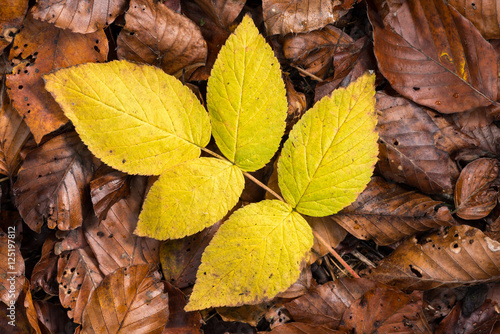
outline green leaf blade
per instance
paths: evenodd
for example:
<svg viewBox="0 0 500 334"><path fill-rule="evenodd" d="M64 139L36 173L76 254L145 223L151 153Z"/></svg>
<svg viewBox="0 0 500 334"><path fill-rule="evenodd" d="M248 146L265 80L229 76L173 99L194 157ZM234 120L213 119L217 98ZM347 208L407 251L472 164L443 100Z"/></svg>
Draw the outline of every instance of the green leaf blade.
<svg viewBox="0 0 500 334"><path fill-rule="evenodd" d="M285 89L281 74L279 63L270 47L259 33L252 20L249 16L245 16L241 23L223 46L215 63L208 82L207 95L207 105L213 128L213 136L222 153L244 171L254 171L264 166L276 152L285 129L285 121L287 113L287 102Z"/></svg>
<svg viewBox="0 0 500 334"><path fill-rule="evenodd" d="M238 201L245 184L243 173L238 167L226 161L212 158L198 158L186 162L164 172L150 190L144 203L137 227L134 233L140 236L145 236L161 240L181 238L198 232L222 219L226 214Z"/></svg>
<svg viewBox="0 0 500 334"><path fill-rule="evenodd" d="M298 279L302 267L307 259L307 255L313 243L313 235L310 227L303 217L292 209L290 205L276 200L268 200L257 203L251 204L235 212L221 227L210 244L205 251L197 275L197 281L186 309L188 311L220 306L238 306L244 304L254 304L271 299L277 294L285 290Z"/></svg>
<svg viewBox="0 0 500 334"><path fill-rule="evenodd" d="M97 157L110 166L130 174L159 175L163 170L185 161L199 157L201 147L205 147L210 139L211 128L208 115L193 93L176 79L157 68L123 61L114 61L102 64L90 63L67 68L45 76L46 88L61 106L66 115L73 123L82 140Z"/></svg>
<svg viewBox="0 0 500 334"><path fill-rule="evenodd" d="M289 138L285 144L278 162L278 180L284 199L299 212L311 216L327 216L337 212L354 201L370 180L378 153L376 126L374 76L366 74L346 88L335 90L331 97L324 98L305 114L292 130Z"/></svg>

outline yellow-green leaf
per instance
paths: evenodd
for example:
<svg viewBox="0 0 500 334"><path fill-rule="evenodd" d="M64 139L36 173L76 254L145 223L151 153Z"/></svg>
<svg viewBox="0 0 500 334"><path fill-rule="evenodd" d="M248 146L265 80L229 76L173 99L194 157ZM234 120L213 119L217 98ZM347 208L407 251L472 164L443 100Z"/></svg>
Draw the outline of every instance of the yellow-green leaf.
<svg viewBox="0 0 500 334"><path fill-rule="evenodd" d="M198 232L222 219L226 214L237 202L243 190L245 182L242 171L236 166L226 161L212 158L198 158L176 166L164 172L150 190L144 203L135 234L161 240L181 238Z"/></svg>
<svg viewBox="0 0 500 334"><path fill-rule="evenodd" d="M222 48L214 65L208 82L207 95L207 104L213 128L213 135L220 150L228 159L245 171L253 171L262 167L270 160L277 150L285 128L285 121L287 113L287 104L286 93L280 70L280 64L274 56L273 51L260 34L249 16L245 16L242 22L228 39L226 43Z"/></svg>
<svg viewBox="0 0 500 334"><path fill-rule="evenodd" d="M278 164L278 172L279 186L285 200L299 212L311 216L324 216L334 214L354 201L369 182L377 159L378 149L376 127L374 76L366 74L346 88L335 90L330 97L325 97L303 116L290 133L290 137L284 145Z"/></svg>
<svg viewBox="0 0 500 334"><path fill-rule="evenodd" d="M210 122L206 111L192 92L175 78L152 66L136 64L124 61L116 61L102 64L90 63L64 69L45 76L46 88L61 106L65 114L73 123L82 140L97 157L110 166L131 174L158 175L164 170L179 163L199 157L201 148L208 144L211 132Z"/></svg>
<svg viewBox="0 0 500 334"><path fill-rule="evenodd" d="M197 280L186 309L188 311L220 306L238 306L244 304L254 304L271 299L277 294L285 290L299 278L301 268L307 259L309 251L313 243L313 237L311 229L303 217L298 213L292 210L291 206L283 202L275 200L268 200L257 203L251 204L235 212L221 227L202 256L202 262L197 273Z"/></svg>

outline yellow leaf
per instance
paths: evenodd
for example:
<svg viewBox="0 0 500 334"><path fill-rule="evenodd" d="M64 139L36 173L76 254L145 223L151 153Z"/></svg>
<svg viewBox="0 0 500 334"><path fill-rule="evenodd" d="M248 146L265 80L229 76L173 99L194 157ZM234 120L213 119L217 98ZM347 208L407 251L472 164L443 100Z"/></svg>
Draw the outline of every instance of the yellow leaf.
<svg viewBox="0 0 500 334"><path fill-rule="evenodd" d="M211 130L208 116L205 110L193 93L178 80L155 67L122 61L101 64L90 63L67 68L45 76L46 88L61 106L65 114L73 123L82 140L97 157L110 166L131 174L158 175L164 170L179 163L199 157L201 148L208 144Z"/></svg>
<svg viewBox="0 0 500 334"><path fill-rule="evenodd" d="M335 90L330 97L325 97L306 113L294 127L283 149L278 164L278 173L279 185L285 200L297 211L310 216L327 216L337 212L354 201L370 180L378 153L376 126L374 76L366 74L346 88Z"/></svg>
<svg viewBox="0 0 500 334"><path fill-rule="evenodd" d="M309 251L313 243L313 237L311 229L303 217L292 209L290 205L276 200L267 200L257 203L251 204L235 212L221 227L203 254L202 261L197 273L197 280L188 304L185 309L189 311L220 306L239 306L245 304L254 304L271 299L277 294L285 290L299 278L301 269L305 263Z"/></svg>
<svg viewBox="0 0 500 334"><path fill-rule="evenodd" d="M287 113L287 103L285 87L281 76L280 65L271 48L260 34L249 16L245 16L242 22L228 39L226 43L222 48L215 63L208 82L207 95L207 105L212 123L215 140L222 153L244 171L254 171L264 166L276 152L285 129L285 121Z"/></svg>
<svg viewBox="0 0 500 334"><path fill-rule="evenodd" d="M145 236L161 240L181 238L198 232L222 219L231 208L237 203L245 184L243 174L238 167L226 161L212 158L198 158L176 166L164 172L150 190L144 203L137 227L134 233L140 236Z"/></svg>

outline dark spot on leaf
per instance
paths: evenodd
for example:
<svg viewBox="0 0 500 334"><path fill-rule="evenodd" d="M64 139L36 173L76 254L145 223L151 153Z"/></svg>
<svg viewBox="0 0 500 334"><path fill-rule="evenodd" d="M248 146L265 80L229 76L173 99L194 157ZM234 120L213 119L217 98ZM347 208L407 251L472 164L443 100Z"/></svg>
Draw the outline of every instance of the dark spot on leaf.
<svg viewBox="0 0 500 334"><path fill-rule="evenodd" d="M124 159L123 158L122 163L125 163L126 161L126 159Z"/></svg>
<svg viewBox="0 0 500 334"><path fill-rule="evenodd" d="M419 91L420 89L420 87L413 87L414 92L415 91Z"/></svg>
<svg viewBox="0 0 500 334"><path fill-rule="evenodd" d="M100 232L97 232L97 236L102 237L104 236L104 233L102 231L98 231Z"/></svg>
<svg viewBox="0 0 500 334"><path fill-rule="evenodd" d="M412 273L416 275L419 278L423 277L422 276L421 272L419 271L411 265L409 265L409 267Z"/></svg>

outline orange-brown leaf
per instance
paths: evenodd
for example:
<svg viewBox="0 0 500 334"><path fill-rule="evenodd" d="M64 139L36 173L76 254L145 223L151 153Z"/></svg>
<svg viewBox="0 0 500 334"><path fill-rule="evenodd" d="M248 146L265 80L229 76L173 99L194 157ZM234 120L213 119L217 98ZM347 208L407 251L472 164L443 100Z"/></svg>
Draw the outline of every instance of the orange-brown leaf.
<svg viewBox="0 0 500 334"><path fill-rule="evenodd" d="M18 31L24 19L24 17L28 9L29 0L0 0L0 52L2 52L6 46L11 43L15 35Z"/></svg>
<svg viewBox="0 0 500 334"><path fill-rule="evenodd" d="M481 32L485 39L496 39L500 38L500 18L499 14L500 10L500 3L495 0L449 0L448 3L473 23L476 28Z"/></svg>

